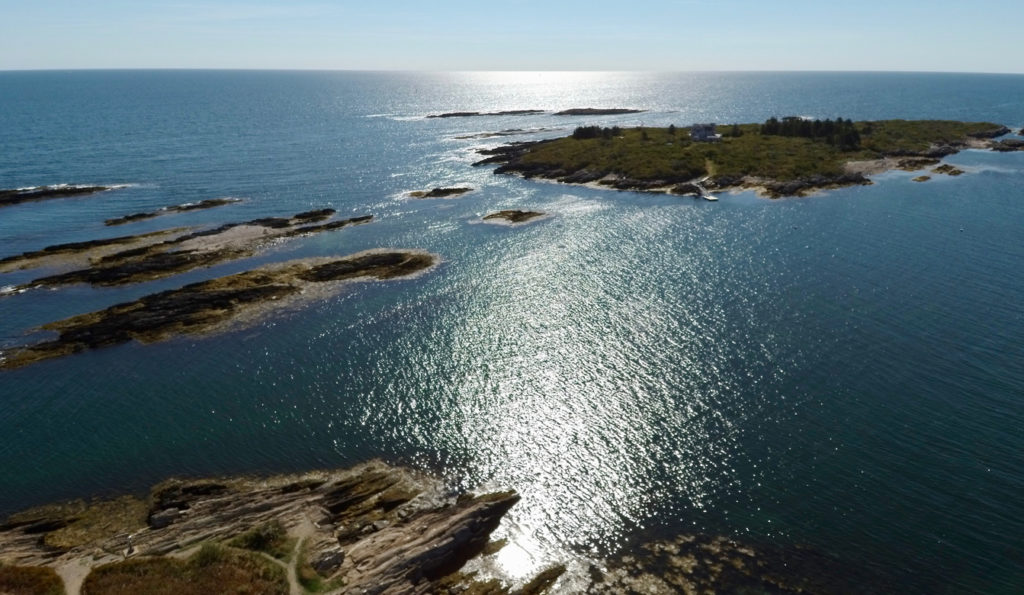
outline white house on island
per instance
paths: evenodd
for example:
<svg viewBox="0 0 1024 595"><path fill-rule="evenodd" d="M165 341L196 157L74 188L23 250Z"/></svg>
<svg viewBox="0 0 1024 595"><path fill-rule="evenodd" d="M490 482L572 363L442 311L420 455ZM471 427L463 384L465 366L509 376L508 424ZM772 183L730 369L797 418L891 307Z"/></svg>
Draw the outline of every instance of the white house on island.
<svg viewBox="0 0 1024 595"><path fill-rule="evenodd" d="M691 139L695 141L716 141L721 139L721 135L716 133L716 123L696 123L691 126L691 132L690 130Z"/></svg>

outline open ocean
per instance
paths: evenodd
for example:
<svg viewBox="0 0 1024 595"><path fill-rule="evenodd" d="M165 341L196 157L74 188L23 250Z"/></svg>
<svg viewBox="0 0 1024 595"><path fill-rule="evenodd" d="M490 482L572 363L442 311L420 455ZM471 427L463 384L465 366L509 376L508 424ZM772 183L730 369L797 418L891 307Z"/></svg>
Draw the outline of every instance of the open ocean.
<svg viewBox="0 0 1024 595"><path fill-rule="evenodd" d="M349 465L375 457L437 472L459 488L514 488L523 495L500 531L513 539L504 556L511 576L569 556L595 557L627 547L631 539L694 532L731 535L742 541L813 548L878 578L874 590L936 593L1020 593L1024 579L1024 153L963 152L946 159L968 173L914 184L906 171L876 176L874 185L773 201L742 192L712 202L527 181L471 166L480 147L567 134L582 123L625 126L762 121L771 116L985 120L1019 129L1024 123L1024 75L825 73L650 74L646 73L402 73L191 71L0 72L0 189L51 184L128 184L121 191L0 208L0 258L56 244L186 225L224 223L330 207L343 217L373 214L374 223L279 244L260 256L158 281L120 288L40 290L0 298L0 349L33 340L40 324L265 263L384 247L427 249L442 256L442 266L417 279L353 285L337 296L228 334L148 345L129 344L0 372L0 514L54 500L143 490L167 476L283 472ZM425 119L436 112L631 106L644 113L603 117L517 116ZM246 200L236 205L105 228L104 218L228 195ZM543 210L553 217L518 229L476 223L483 214L508 207ZM459 184L479 189L456 200L410 200L407 191ZM506 138L456 138L513 128L540 131ZM37 270L0 275L0 287L43 275Z"/></svg>

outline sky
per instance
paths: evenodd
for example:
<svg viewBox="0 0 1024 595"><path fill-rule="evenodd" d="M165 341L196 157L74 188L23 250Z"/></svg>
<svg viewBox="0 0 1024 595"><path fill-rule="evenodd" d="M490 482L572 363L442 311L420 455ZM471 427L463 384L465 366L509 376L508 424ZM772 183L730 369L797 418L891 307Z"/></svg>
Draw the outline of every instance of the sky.
<svg viewBox="0 0 1024 595"><path fill-rule="evenodd" d="M1024 23L1024 0L868 0L837 2L830 0L503 0L499 2L456 0L315 0L269 1L210 0L203 2L148 0L0 0L0 70L128 68L216 68L367 70L638 70L661 71L773 70L866 70L1024 73L1024 45L1019 42Z"/></svg>

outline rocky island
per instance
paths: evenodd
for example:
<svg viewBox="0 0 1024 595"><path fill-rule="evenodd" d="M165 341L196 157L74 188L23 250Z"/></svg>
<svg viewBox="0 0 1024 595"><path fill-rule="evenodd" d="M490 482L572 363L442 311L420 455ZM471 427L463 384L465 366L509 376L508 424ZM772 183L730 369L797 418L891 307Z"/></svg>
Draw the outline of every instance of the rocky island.
<svg viewBox="0 0 1024 595"><path fill-rule="evenodd" d="M110 226L121 225L138 221L151 219L162 215L209 209L241 202L241 199L235 198L221 198L217 199L207 199L194 203L189 203L161 208L156 211L148 212L135 213L120 217L105 220L105 225Z"/></svg>
<svg viewBox="0 0 1024 595"><path fill-rule="evenodd" d="M409 276L433 267L439 261L433 254L412 250L373 250L335 259L305 259L267 266L145 296L137 300L43 325L42 329L59 332L58 338L0 352L0 369L9 369L64 355L135 341L150 343L185 334L193 335L216 331L231 325L252 322L268 311L279 309L298 302L327 296L338 287L339 282L371 279L386 280ZM318 292L316 285L326 286Z"/></svg>
<svg viewBox="0 0 1024 595"><path fill-rule="evenodd" d="M625 190L683 194L736 189L752 189L767 197L802 196L821 190L871 183L867 176L895 168L914 170L937 164L943 158L966 148L1002 149L1007 141L993 140L1010 132L1005 126L988 122L920 121L894 120L855 122L846 119L813 121L797 118L771 119L762 124L736 124L719 128L722 134L703 139L689 128L630 128L586 126L577 128L572 135L557 139L518 143L479 151L487 157L474 165L497 165L496 172Z"/></svg>
<svg viewBox="0 0 1024 595"><path fill-rule="evenodd" d="M373 461L347 469L257 478L170 479L153 487L148 495L47 505L17 513L0 524L0 592L106 595L144 593L280 593L532 595L543 593L677 593L681 592L852 593L867 583L859 580L850 586L836 577L856 575L826 556L798 548L787 550L741 543L722 536L686 535L632 544L626 552L606 560L578 560L571 569L555 560L517 584L483 572L507 543L491 535L520 498L515 492L456 493L438 479L421 472Z"/></svg>
<svg viewBox="0 0 1024 595"><path fill-rule="evenodd" d="M0 189L0 207L45 200L90 195L115 189L119 186L70 185L60 185L42 186L29 188L15 189Z"/></svg>

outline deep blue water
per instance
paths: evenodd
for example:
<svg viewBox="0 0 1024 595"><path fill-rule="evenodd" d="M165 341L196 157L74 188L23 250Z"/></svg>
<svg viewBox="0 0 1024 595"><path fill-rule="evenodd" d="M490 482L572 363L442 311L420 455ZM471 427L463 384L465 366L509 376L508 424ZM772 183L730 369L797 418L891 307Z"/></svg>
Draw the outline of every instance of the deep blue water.
<svg viewBox="0 0 1024 595"><path fill-rule="evenodd" d="M1024 155L966 151L947 159L968 173L917 184L903 171L876 177L876 184L801 199L763 200L748 193L726 196L716 203L524 181L472 167L474 149L503 141L455 137L511 128L546 130L510 140L563 135L579 124L659 125L762 120L770 116L984 120L1024 126L1024 75L757 73L753 74L194 72L0 72L0 189L58 183L131 184L115 192L0 209L0 258L53 244L187 225L222 223L330 206L342 216L374 214L374 223L279 245L257 257L138 286L113 289L70 288L0 297L0 347L20 344L35 326L190 282L292 258L346 254L373 247L424 248L442 256L441 267L420 279L353 285L336 298L288 311L236 332L151 345L125 345L0 373L0 514L50 500L143 489L169 475L271 472L341 466L377 457L434 470L461 487L516 488L524 497L502 530L513 537L509 565L535 566L563 555L612 552L636 533L710 532L785 546L807 545L877 574L888 588L923 592L1018 592L1024 581ZM425 120L427 113L588 107L641 107L646 113L605 118L507 117ZM246 198L242 204L108 229L105 218L224 195ZM554 217L516 230L474 222L492 209L530 207ZM456 200L408 200L405 191L461 183L480 189ZM0 275L0 286L33 279L39 270Z"/></svg>

